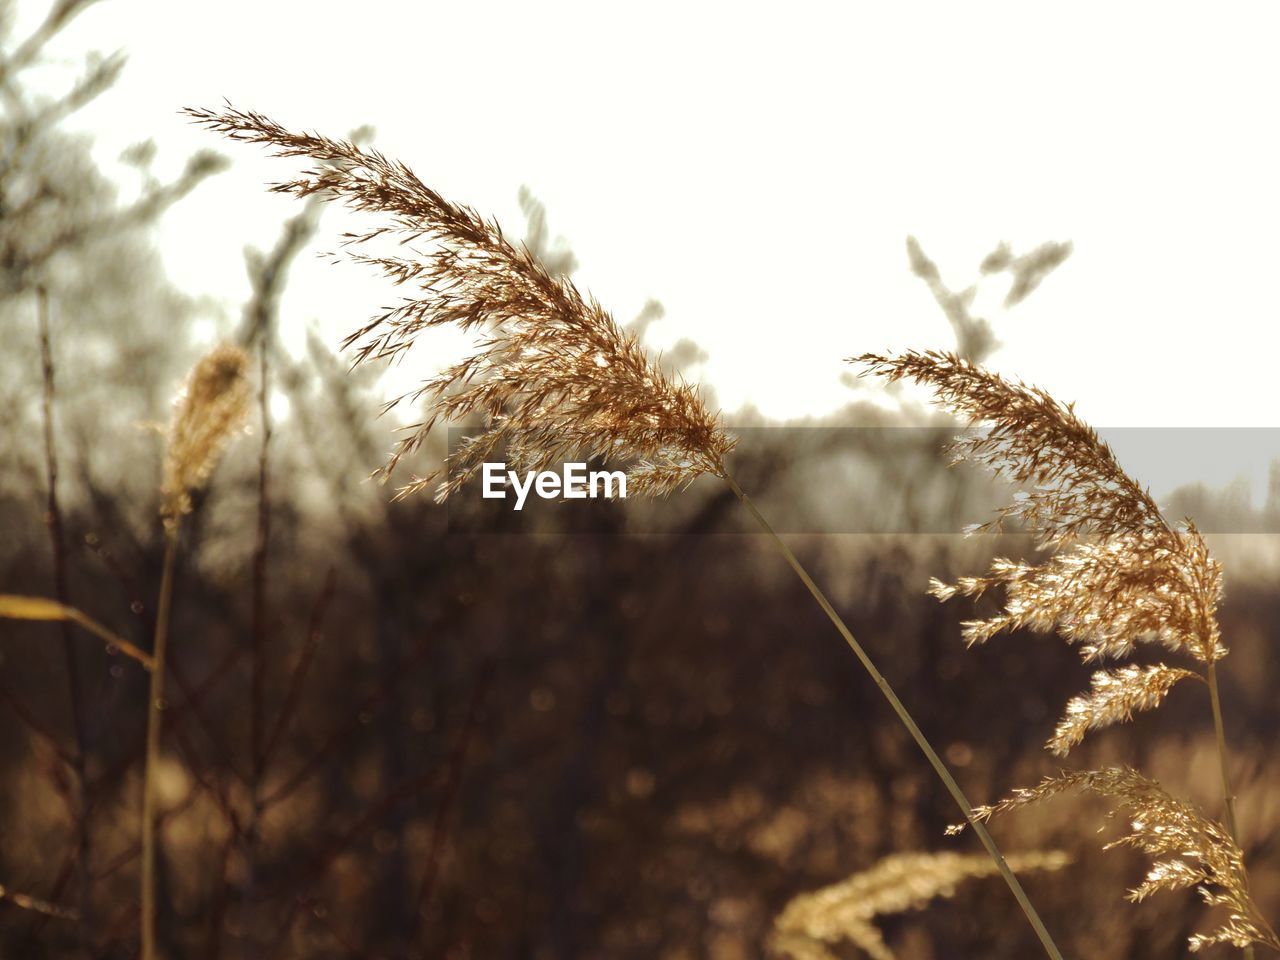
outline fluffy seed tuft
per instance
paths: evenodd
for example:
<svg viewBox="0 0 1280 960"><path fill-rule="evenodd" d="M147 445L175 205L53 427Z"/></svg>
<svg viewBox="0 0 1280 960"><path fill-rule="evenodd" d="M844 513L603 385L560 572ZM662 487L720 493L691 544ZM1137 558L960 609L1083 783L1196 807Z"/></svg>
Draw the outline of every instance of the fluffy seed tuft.
<svg viewBox="0 0 1280 960"><path fill-rule="evenodd" d="M233 434L239 428L248 412L251 394L248 377L249 359L241 347L225 342L215 347L197 362L190 373L185 388L179 395L170 428L164 467L162 512L169 525L192 509L191 494L204 485Z"/></svg>
<svg viewBox="0 0 1280 960"><path fill-rule="evenodd" d="M929 592L943 601L958 595L976 599L996 587L1003 591L1003 609L993 616L963 623L963 638L968 645L984 643L997 634L1022 629L1057 633L1078 648L1085 662L1126 657L1141 643L1156 644L1206 665L1225 656L1216 614L1222 593L1222 570L1193 524L1171 527L1145 489L1124 472L1109 447L1075 412L1040 389L1011 381L951 354L911 352L895 358L868 354L852 360L890 381L907 379L932 388L938 399L982 431L957 438L952 449L954 460L972 460L1022 488L983 530L998 529L1006 518L1019 520L1053 554L1040 564L997 557L985 577L960 577L953 585L931 580ZM1072 701L1049 746L1063 754L1089 731L1130 719L1135 711L1156 708L1175 681L1194 674L1179 668L1129 668L1095 674L1093 691Z"/></svg>
<svg viewBox="0 0 1280 960"><path fill-rule="evenodd" d="M1135 712L1156 709L1176 683L1184 679L1199 679L1199 675L1191 671L1161 664L1147 667L1129 665L1116 670L1099 670L1092 675L1090 691L1072 699L1067 704L1065 714L1047 745L1056 755L1065 756L1071 748L1082 741L1087 731L1130 721Z"/></svg>
<svg viewBox="0 0 1280 960"><path fill-rule="evenodd" d="M1127 766L1068 773L1046 779L1035 787L1019 789L996 804L974 808L976 818L983 820L1052 798L1067 791L1089 791L1110 801L1114 813L1123 814L1129 821L1130 831L1104 847L1131 846L1157 858L1141 884L1129 891L1129 899L1139 902L1154 892L1198 887L1207 905L1225 908L1226 915L1211 932L1190 937L1191 951L1220 942L1243 948L1256 943L1280 950L1280 939L1262 916L1250 896L1242 852L1225 827L1200 815L1193 807L1169 795L1159 784ZM962 823L948 830L951 834L964 829Z"/></svg>

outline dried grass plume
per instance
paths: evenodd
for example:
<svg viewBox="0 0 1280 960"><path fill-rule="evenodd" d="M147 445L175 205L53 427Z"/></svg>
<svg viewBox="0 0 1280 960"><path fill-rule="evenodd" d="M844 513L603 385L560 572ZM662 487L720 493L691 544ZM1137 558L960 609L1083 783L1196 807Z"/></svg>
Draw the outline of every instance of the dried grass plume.
<svg viewBox="0 0 1280 960"><path fill-rule="evenodd" d="M1110 801L1114 815L1123 815L1129 821L1129 831L1104 847L1132 846L1156 858L1143 881L1129 892L1129 899L1138 902L1155 892L1197 888L1206 904L1226 910L1226 916L1211 932L1193 935L1189 942L1192 952L1219 942L1242 948L1258 943L1280 951L1280 940L1252 901L1241 850L1225 826L1202 816L1190 805L1169 795L1158 783L1127 767L1115 767L1094 771L1066 773L1046 779L1033 788L1021 788L996 804L974 808L975 815L983 820L1072 791L1089 791ZM964 823L950 828L950 834L962 831Z"/></svg>
<svg viewBox="0 0 1280 960"><path fill-rule="evenodd" d="M932 388L938 399L979 429L955 440L953 459L975 461L1021 489L993 521L971 529L998 529L1007 518L1020 521L1052 555L1039 563L997 557L986 577L961 577L954 585L932 580L930 591L943 601L959 594L975 599L994 589L1003 590L1003 609L993 616L964 623L964 640L981 644L997 634L1025 628L1042 632L1054 631L1077 646L1085 662L1126 657L1141 644L1154 644L1203 666L1226 655L1216 615L1222 592L1222 570L1193 524L1170 525L1148 492L1124 472L1108 445L1075 412L1040 389L1009 380L950 354L910 352L894 358L868 354L854 360L890 381L908 379ZM1089 731L1131 719L1133 712L1157 707L1175 684L1198 673L1163 665L1144 669L1135 667L1095 673L1090 691L1073 700L1048 746L1063 755Z"/></svg>
<svg viewBox="0 0 1280 960"><path fill-rule="evenodd" d="M403 495L432 486L441 501L461 487L486 461L499 456L520 470L539 470L568 459L597 457L627 469L629 493L666 494L707 473L723 475L723 458L733 446L716 416L705 408L696 388L666 374L593 298L583 295L566 276L552 276L528 249L507 239L498 224L447 200L422 182L407 166L344 140L290 131L263 115L227 107L222 110L187 109L187 116L230 138L269 145L277 156L310 158L315 164L297 179L275 185L273 190L301 197L340 198L350 209L383 217L382 225L344 236L349 257L377 269L395 285L410 288L410 294L351 334L344 345L355 350L355 363L404 359L427 329L451 325L476 336L475 349L466 359L426 380L418 389L386 404L388 409L402 401L423 402L426 414L398 441L382 475L389 476L400 460L420 450L435 423L483 423L446 461L444 468L413 478L399 490ZM396 249L375 253L356 252L377 239L397 241Z"/></svg>
<svg viewBox="0 0 1280 960"><path fill-rule="evenodd" d="M1130 899L1137 901L1157 891L1198 887L1207 904L1226 909L1226 917L1213 931L1190 937L1191 950L1221 942L1247 949L1259 943L1280 950L1280 941L1252 901L1236 822L1215 664L1226 654L1216 613L1223 593L1223 571L1192 522L1170 525L1146 490L1123 471L1111 450L1075 412L1040 389L1009 380L950 354L910 352L894 358L869 353L854 360L890 381L909 380L932 388L938 399L981 430L957 439L953 456L978 462L1020 488L1013 502L982 528L998 528L1005 519L1016 518L1052 555L1040 563L997 558L985 577L962 577L954 585L932 580L931 592L944 601L958 594L976 598L997 587L1003 591L1003 608L993 616L964 624L965 641L980 644L998 633L1025 628L1056 632L1078 647L1085 662L1126 657L1142 643L1185 657L1191 669L1163 664L1097 670L1087 691L1071 700L1047 747L1063 756L1090 731L1127 721L1138 711L1155 709L1182 679L1203 680L1209 688L1228 825L1212 822L1141 774L1126 767L1066 773L973 812L979 820L1072 790L1087 790L1111 800L1114 811L1130 818L1130 832L1112 844L1132 845L1158 858Z"/></svg>
<svg viewBox="0 0 1280 960"><path fill-rule="evenodd" d="M203 486L235 431L240 427L248 412L251 396L248 377L249 359L239 346L225 342L213 348L195 364L179 397L170 427L163 471L163 514L169 524L192 509L191 494Z"/></svg>
<svg viewBox="0 0 1280 960"><path fill-rule="evenodd" d="M893 955L874 923L874 917L924 908L935 897L950 897L963 880L996 875L997 867L989 857L945 852L894 854L839 883L797 896L789 902L775 920L769 944L773 954L799 960L832 960L837 956L828 946L847 940L875 960L893 960ZM1006 858L1014 871L1057 870L1070 862L1069 856L1059 851L1013 854Z"/></svg>

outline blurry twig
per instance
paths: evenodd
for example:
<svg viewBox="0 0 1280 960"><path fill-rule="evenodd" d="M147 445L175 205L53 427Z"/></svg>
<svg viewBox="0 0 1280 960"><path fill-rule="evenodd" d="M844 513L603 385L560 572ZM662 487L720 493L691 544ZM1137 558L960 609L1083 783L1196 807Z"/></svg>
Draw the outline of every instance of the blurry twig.
<svg viewBox="0 0 1280 960"><path fill-rule="evenodd" d="M321 591L312 609L302 651L290 674L289 685L276 720L267 736L263 749L263 763L269 764L283 735L288 728L298 706L302 688L321 638L323 621L336 588L336 571L331 567L326 575Z"/></svg>
<svg viewBox="0 0 1280 960"><path fill-rule="evenodd" d="M7 619L75 623L102 639L106 644L138 662L149 670L153 670L154 662L152 657L79 610L61 603L44 598L18 595L0 594L0 619Z"/></svg>
<svg viewBox="0 0 1280 960"><path fill-rule="evenodd" d="M925 283L952 326L955 334L958 355L975 362L981 362L1000 345L988 320L973 316L970 311L976 288L972 286L959 293L954 293L943 282L936 264L926 256L915 237L909 236L906 241L909 259L913 273Z"/></svg>
<svg viewBox="0 0 1280 960"><path fill-rule="evenodd" d="M956 354L972 363L981 363L1001 345L988 319L972 315L971 310L977 287L972 285L957 293L947 287L936 264L926 255L915 237L909 236L906 242L911 269L926 285L953 328L956 339ZM984 259L979 269L983 276L1006 271L1012 275L1013 282L1003 304L1008 309L1020 303L1058 266L1067 259L1072 250L1072 243L1050 242L1042 244L1027 254L1015 255L1007 243L1002 243Z"/></svg>
<svg viewBox="0 0 1280 960"><path fill-rule="evenodd" d="M39 55L48 42L70 22L78 14L93 4L97 0L56 0L49 10L44 19L28 37L22 42L7 57L0 57L0 86L7 85L14 75L32 63Z"/></svg>
<svg viewBox="0 0 1280 960"><path fill-rule="evenodd" d="M41 286L36 292L42 375L42 406L47 490L46 519L53 562L54 595L66 614L58 618L74 740L73 769L78 791L78 809L74 816L77 867L81 878L79 894L80 911L86 922L80 933L86 943L91 935L90 894L90 835L87 811L91 805L86 769L87 739L79 659L71 628L73 620L101 636L106 632L70 606L64 521L58 494L59 475L54 423L55 389L55 371L51 340L48 292Z"/></svg>
<svg viewBox="0 0 1280 960"><path fill-rule="evenodd" d="M480 674L476 680L459 735L449 757L445 786L436 811L427 852L422 882L416 901L413 940L417 940L418 934L429 908L437 876L447 820L456 796L460 788L470 739L480 719L480 713L494 676L495 664L490 661L482 665Z"/></svg>
<svg viewBox="0 0 1280 960"><path fill-rule="evenodd" d="M9 902L20 908L31 911L50 917L74 921L79 921L79 915L76 910L10 890L4 886L0 884L0 901Z"/></svg>
<svg viewBox="0 0 1280 960"><path fill-rule="evenodd" d="M1068 258L1073 248L1071 242L1059 242L1049 241L1022 255L1014 255L1007 243L1000 244L983 262L980 268L983 274L1007 271L1013 275L1013 283L1003 303L1006 308L1017 305L1036 289L1043 279Z"/></svg>

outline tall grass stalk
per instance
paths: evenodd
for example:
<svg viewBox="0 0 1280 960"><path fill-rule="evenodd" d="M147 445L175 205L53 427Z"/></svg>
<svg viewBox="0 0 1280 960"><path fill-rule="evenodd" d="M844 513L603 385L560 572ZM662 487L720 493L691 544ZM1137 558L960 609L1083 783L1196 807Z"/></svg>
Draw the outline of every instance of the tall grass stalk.
<svg viewBox="0 0 1280 960"><path fill-rule="evenodd" d="M157 783L163 715L165 707L164 689L174 572L181 519L175 518L171 524L166 524L165 549L156 618L148 703L148 716L144 774L144 788L141 833L141 922L142 960L152 960L156 957L155 940L157 890L155 881L158 825Z"/></svg>
<svg viewBox="0 0 1280 960"><path fill-rule="evenodd" d="M908 380L931 389L939 401L984 430L956 439L952 458L975 461L1022 488L1014 500L979 530L997 528L1006 517L1020 521L1050 555L1042 562L996 558L985 576L964 576L951 585L934 579L929 591L941 600L1003 593L1003 608L987 618L967 621L962 632L969 645L984 643L999 634L1024 629L1058 633L1078 649L1085 663L1124 660L1143 647L1159 647L1191 666L1130 664L1095 670L1088 691L1072 698L1046 747L1064 757L1092 731L1131 721L1137 712L1157 709L1174 686L1186 679L1201 679L1208 685L1227 822L1213 822L1138 771L1125 767L1062 773L972 812L980 820L1069 792L1088 791L1109 800L1113 813L1125 813L1131 833L1107 846L1129 845L1159 858L1128 897L1135 902L1160 891L1197 889L1208 906L1224 908L1216 927L1188 938L1192 952L1214 944L1232 944L1251 958L1255 943L1280 951L1280 939L1252 898L1236 817L1216 665L1226 655L1217 614L1223 595L1224 571L1193 522L1171 523L1145 488L1123 470L1110 447L1073 410L1041 389L1011 381L953 354L909 352L898 356L864 355L852 360L888 381Z"/></svg>
<svg viewBox="0 0 1280 960"><path fill-rule="evenodd" d="M779 536L727 470L722 478L772 541L843 638L877 686L932 767L992 859L1048 955L1056 960L1062 960L1062 956L1030 899L989 832L975 816L972 806L952 774L892 687L793 552Z"/></svg>
<svg viewBox="0 0 1280 960"><path fill-rule="evenodd" d="M213 348L195 364L178 399L170 431L163 469L161 513L165 543L153 644L151 680L149 690L141 833L141 924L142 960L155 960L157 899L156 866L158 847L158 776L165 698L165 687L175 568L183 517L193 510L192 494L206 483L225 446L247 415L250 398L248 378L249 358L240 347L224 343Z"/></svg>

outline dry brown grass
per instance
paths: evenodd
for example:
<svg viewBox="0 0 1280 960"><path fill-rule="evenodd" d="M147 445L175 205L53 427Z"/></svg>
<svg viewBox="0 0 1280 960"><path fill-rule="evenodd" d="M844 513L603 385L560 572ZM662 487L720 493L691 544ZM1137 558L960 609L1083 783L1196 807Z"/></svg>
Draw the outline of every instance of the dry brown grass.
<svg viewBox="0 0 1280 960"><path fill-rule="evenodd" d="M1219 942L1245 948L1257 943L1280 951L1280 940L1251 898L1243 854L1225 827L1200 815L1192 806L1169 795L1158 783L1132 769L1120 767L1092 771L1066 773L1045 780L1033 788L1020 789L996 804L976 808L977 815L985 819L1074 790L1088 790L1110 801L1114 812L1127 818L1130 832L1108 843L1105 847L1132 846L1156 858L1143 881L1128 892L1128 898L1136 903L1159 891L1197 888L1208 905L1226 909L1226 918L1210 933L1192 935L1188 944L1192 952Z"/></svg>
<svg viewBox="0 0 1280 960"><path fill-rule="evenodd" d="M355 364L399 359L412 352L425 330L450 325L477 336L477 348L465 360L428 379L420 389L389 402L388 409L404 399L424 403L427 412L398 445L381 475L388 476L401 458L420 450L434 424L478 419L481 423L439 470L414 479L400 490L401 496L433 485L439 501L454 493L492 457L501 455L524 470L543 469L567 458L596 457L627 467L630 491L659 495L681 488L705 473L721 478L759 523L870 675L981 840L1050 957L1060 960L1061 954L994 841L976 819L960 786L891 686L807 571L733 478L723 462L735 443L691 386L668 378L634 338L624 333L606 311L564 277L552 277L530 252L507 241L498 225L446 199L426 185L405 165L346 141L288 129L261 114L228 106L221 110L188 109L183 112L194 121L229 138L270 146L279 157L305 157L314 163L299 178L274 185L273 190L299 197L338 199L357 212L379 215L380 225L345 236L350 257L375 268L397 285L412 284L418 294L374 317L345 340L355 351ZM351 252L382 238L395 240L412 254Z"/></svg>
<svg viewBox="0 0 1280 960"><path fill-rule="evenodd" d="M154 637L148 702L141 832L141 935L143 960L152 960L156 955L156 864L159 811L158 780L174 570L182 518L192 510L191 495L206 483L220 456L248 414L251 394L248 377L249 359L240 347L226 342L216 346L194 364L176 404L170 428L163 469L161 514L165 525L165 550Z"/></svg>
<svg viewBox="0 0 1280 960"><path fill-rule="evenodd" d="M931 388L939 400L982 430L956 440L954 458L975 461L1022 488L1012 503L976 530L998 528L1005 519L1017 519L1051 555L1040 563L997 558L986 576L961 578L955 585L932 581L931 592L944 601L958 595L976 598L998 588L1004 595L1000 612L963 625L967 644L983 643L999 633L1022 629L1054 631L1077 646L1085 662L1124 658L1141 646L1156 645L1187 660L1187 667L1133 665L1095 672L1089 691L1071 700L1047 747L1063 756L1091 730L1131 720L1134 711L1155 709L1179 680L1198 677L1207 684L1220 761L1226 826L1207 820L1134 771L1116 769L1065 774L978 812L982 818L1079 787L1105 795L1133 817L1133 832L1121 841L1172 860L1160 860L1133 896L1203 884L1214 887L1205 902L1226 908L1228 917L1211 932L1191 937L1191 949L1222 941L1248 949L1256 942L1280 949L1280 941L1251 901L1235 813L1215 665L1226 654L1216 614L1223 590L1222 570L1192 522L1171 525L1148 493L1122 469L1111 450L1073 410L1037 388L1010 381L952 354L911 352L894 358L869 353L853 360L890 381L910 380Z"/></svg>
<svg viewBox="0 0 1280 960"><path fill-rule="evenodd" d="M357 363L400 359L411 353L425 330L450 325L477 335L474 352L407 395L391 400L388 409L405 400L426 405L429 413L400 439L382 475L389 476L401 459L421 449L434 424L482 419L485 425L448 458L443 468L412 479L400 489L401 495L432 487L441 501L465 484L485 460L501 455L520 470L537 470L583 455L626 464L631 493L666 494L705 474L723 475L723 460L734 444L693 386L669 377L594 299L583 295L566 276L552 276L527 249L508 240L498 225L432 191L406 166L348 141L289 131L263 115L229 108L222 111L186 110L191 118L232 138L271 145L278 155L309 157L317 166L273 189L300 197L338 198L357 211L381 213L389 222L345 238L348 256L415 290L398 306L377 315L346 339ZM413 255L366 254L353 249L387 237L411 249Z"/></svg>
<svg viewBox="0 0 1280 960"><path fill-rule="evenodd" d="M251 394L248 378L249 360L243 349L233 343L224 343L216 346L200 359L191 371L186 384L179 396L169 430L162 485L164 498L163 514L170 525L191 510L191 494L205 483L227 443L243 423L248 413Z"/></svg>

